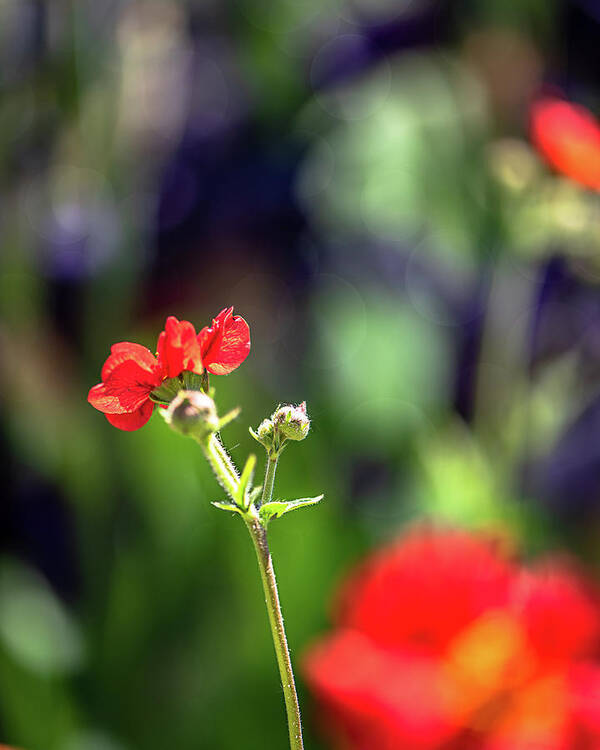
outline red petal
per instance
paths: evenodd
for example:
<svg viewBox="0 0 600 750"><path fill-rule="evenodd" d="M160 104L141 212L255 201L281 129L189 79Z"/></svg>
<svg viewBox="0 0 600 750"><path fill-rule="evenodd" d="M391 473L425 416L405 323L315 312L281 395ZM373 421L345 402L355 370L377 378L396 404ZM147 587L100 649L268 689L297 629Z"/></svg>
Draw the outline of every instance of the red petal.
<svg viewBox="0 0 600 750"><path fill-rule="evenodd" d="M591 747L600 747L600 666L595 662L577 664L572 667L569 673L574 713L576 718L595 739L597 744Z"/></svg>
<svg viewBox="0 0 600 750"><path fill-rule="evenodd" d="M439 748L454 734L457 727L445 708L446 685L440 663L434 659L422 658L409 653L392 652L381 648L368 638L355 631L343 630L312 648L304 662L304 671L320 705L323 722L340 746L352 750L364 750L372 748L379 750L421 750Z"/></svg>
<svg viewBox="0 0 600 750"><path fill-rule="evenodd" d="M194 326L189 321L179 321L175 316L169 316L166 321L165 330L159 335L157 347L159 361L164 368L167 378L176 377L185 370L202 374L203 367L200 347L197 340Z"/></svg>
<svg viewBox="0 0 600 750"><path fill-rule="evenodd" d="M439 653L464 627L490 607L500 607L506 604L514 570L485 541L457 531L439 532L417 529L407 536L376 554L350 579L342 591L338 619L342 625L360 630L382 645L410 647L425 653Z"/></svg>
<svg viewBox="0 0 600 750"><path fill-rule="evenodd" d="M120 429L127 430L135 430L147 422L155 406L149 399L149 393L163 381L164 375L162 366L147 348L131 342L121 342L111 346L111 352L102 369L103 382L90 389L88 396L89 403L106 415L109 422Z"/></svg>
<svg viewBox="0 0 600 750"><path fill-rule="evenodd" d="M138 409L132 413L116 414L106 413L105 415L108 421L114 426L125 431L133 431L138 429L145 425L150 418L154 408L154 403L148 400Z"/></svg>
<svg viewBox="0 0 600 750"><path fill-rule="evenodd" d="M600 129L594 117L584 108L559 99L548 98L537 101L533 106L531 113L531 129L532 139L537 148L554 168L568 177L592 189L600 190Z"/></svg>
<svg viewBox="0 0 600 750"><path fill-rule="evenodd" d="M128 342L121 342L111 347L111 352L102 369L103 382L93 387L88 394L88 402L103 413L123 414L137 411L148 399L149 393L163 381L162 367L149 350L142 346Z"/></svg>
<svg viewBox="0 0 600 750"><path fill-rule="evenodd" d="M121 404L117 396L108 394L104 383L100 383L91 388L88 395L88 402L95 408L102 412L115 414L120 413L124 413L126 410Z"/></svg>
<svg viewBox="0 0 600 750"><path fill-rule="evenodd" d="M198 335L203 361L206 368L211 374L224 375L228 374L238 367L248 356L250 349L250 334L248 325L242 317L233 315L233 306L221 311L213 321L211 326L203 328Z"/></svg>
<svg viewBox="0 0 600 750"><path fill-rule="evenodd" d="M124 362L131 361L135 362L141 369L145 370L150 374L155 385L154 388L162 382L163 376L159 363L150 350L143 346L135 343L127 342L115 343L111 348L111 353L107 359L102 369L101 378L104 383L109 378L114 369Z"/></svg>
<svg viewBox="0 0 600 750"><path fill-rule="evenodd" d="M568 660L596 653L600 645L600 610L597 593L592 592L589 584L573 570L557 560L538 565L536 572L523 571L515 581L514 592L514 603L522 618L532 644L543 660Z"/></svg>

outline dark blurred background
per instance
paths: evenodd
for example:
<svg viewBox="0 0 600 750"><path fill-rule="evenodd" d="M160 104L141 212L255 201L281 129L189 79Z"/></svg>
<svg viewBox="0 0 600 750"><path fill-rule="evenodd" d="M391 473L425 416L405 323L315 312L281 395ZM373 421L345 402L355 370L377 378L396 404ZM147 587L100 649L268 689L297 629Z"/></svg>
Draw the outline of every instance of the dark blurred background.
<svg viewBox="0 0 600 750"><path fill-rule="evenodd" d="M232 376L214 379L221 412L241 404L243 414L223 435L238 463L255 447L247 432L280 403L307 400L313 423L310 439L285 452L276 491L281 498L326 494L323 504L273 523L271 539L294 659L327 626L331 592L354 560L419 517L502 534L528 555L564 548L594 568L600 561L600 233L598 197L550 171L528 141L529 104L541 93L559 93L600 113L600 7L595 0L268 0L138 2L122 0L0 0L0 445L4 491L0 509L0 738L29 750L174 750L283 748L288 735L252 545L241 522L212 508L220 493L195 444L171 433L157 416L138 433L119 432L85 401L112 343L129 339L153 348L168 313L202 326L228 304L249 321L253 338L251 357ZM319 749L309 699L300 680L309 748Z"/></svg>

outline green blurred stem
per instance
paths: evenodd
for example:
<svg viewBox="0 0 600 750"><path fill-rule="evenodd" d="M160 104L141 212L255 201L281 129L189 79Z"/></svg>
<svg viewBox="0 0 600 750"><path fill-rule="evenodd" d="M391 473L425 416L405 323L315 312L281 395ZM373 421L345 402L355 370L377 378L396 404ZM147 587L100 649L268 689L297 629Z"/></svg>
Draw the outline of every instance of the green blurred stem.
<svg viewBox="0 0 600 750"><path fill-rule="evenodd" d="M303 750L303 745L300 710L291 661L284 625L273 564L268 544L266 530L255 515L248 513L243 516L253 541L258 561L273 640L284 695L288 724L290 743L290 750ZM272 471L274 477L277 460ZM270 482L272 491L273 477Z"/></svg>
<svg viewBox="0 0 600 750"><path fill-rule="evenodd" d="M278 464L279 452L277 452L273 455L268 451L267 463L261 499L261 506L270 501L271 500L273 491L275 476Z"/></svg>

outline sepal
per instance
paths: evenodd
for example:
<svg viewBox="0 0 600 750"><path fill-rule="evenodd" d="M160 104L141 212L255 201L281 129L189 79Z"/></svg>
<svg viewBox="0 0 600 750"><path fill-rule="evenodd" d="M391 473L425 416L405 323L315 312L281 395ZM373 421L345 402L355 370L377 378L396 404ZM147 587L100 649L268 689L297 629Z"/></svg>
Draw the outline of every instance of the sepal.
<svg viewBox="0 0 600 750"><path fill-rule="evenodd" d="M242 509L235 504L228 502L214 501L210 503L215 507L221 510L225 511L238 513L243 514Z"/></svg>
<svg viewBox="0 0 600 750"><path fill-rule="evenodd" d="M253 488L249 493L249 506L253 505L260 497L263 489L262 484Z"/></svg>
<svg viewBox="0 0 600 750"><path fill-rule="evenodd" d="M254 454L250 454L247 460L239 480L239 487L236 499L237 504L245 511L247 511L251 504L252 483L256 464L256 457Z"/></svg>
<svg viewBox="0 0 600 750"><path fill-rule="evenodd" d="M219 420L217 431L221 431L221 429L237 418L241 412L241 407L237 407L229 412Z"/></svg>
<svg viewBox="0 0 600 750"><path fill-rule="evenodd" d="M166 379L156 388L149 393L149 397L153 402L161 404L169 404L178 394L182 387L182 379L179 377L175 377Z"/></svg>
<svg viewBox="0 0 600 750"><path fill-rule="evenodd" d="M265 529L270 521L296 509L317 504L325 496L323 494L310 498L303 498L292 501L270 501L259 508L259 517L262 524Z"/></svg>
<svg viewBox="0 0 600 750"><path fill-rule="evenodd" d="M252 437L258 442L265 447L266 451L270 451L273 446L274 434L274 427L273 422L269 419L264 419L255 431L249 426L249 431Z"/></svg>
<svg viewBox="0 0 600 750"><path fill-rule="evenodd" d="M189 371L184 371L182 374L183 383L186 390L206 391L203 387L203 376L193 372Z"/></svg>

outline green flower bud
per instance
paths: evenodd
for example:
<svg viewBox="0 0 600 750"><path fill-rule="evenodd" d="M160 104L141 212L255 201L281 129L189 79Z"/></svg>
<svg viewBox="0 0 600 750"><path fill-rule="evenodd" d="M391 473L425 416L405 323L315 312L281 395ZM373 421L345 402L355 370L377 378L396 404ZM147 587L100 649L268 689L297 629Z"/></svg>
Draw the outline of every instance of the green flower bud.
<svg viewBox="0 0 600 750"><path fill-rule="evenodd" d="M280 434L282 438L297 441L305 439L308 434L310 427L310 420L307 415L306 402L302 402L299 406L288 405L280 406L274 413L271 418L276 431Z"/></svg>
<svg viewBox="0 0 600 750"><path fill-rule="evenodd" d="M252 437L264 446L268 451L272 449L275 435L273 422L269 419L263 420L255 431L251 428L248 428Z"/></svg>
<svg viewBox="0 0 600 750"><path fill-rule="evenodd" d="M201 439L218 430L220 425L214 402L210 397L200 391L194 390L181 390L171 402L167 410L163 412L163 417L169 426L179 433Z"/></svg>
<svg viewBox="0 0 600 750"><path fill-rule="evenodd" d="M272 439L274 426L272 421L269 419L265 419L260 424L257 429L257 434L260 440L266 442L270 441Z"/></svg>

